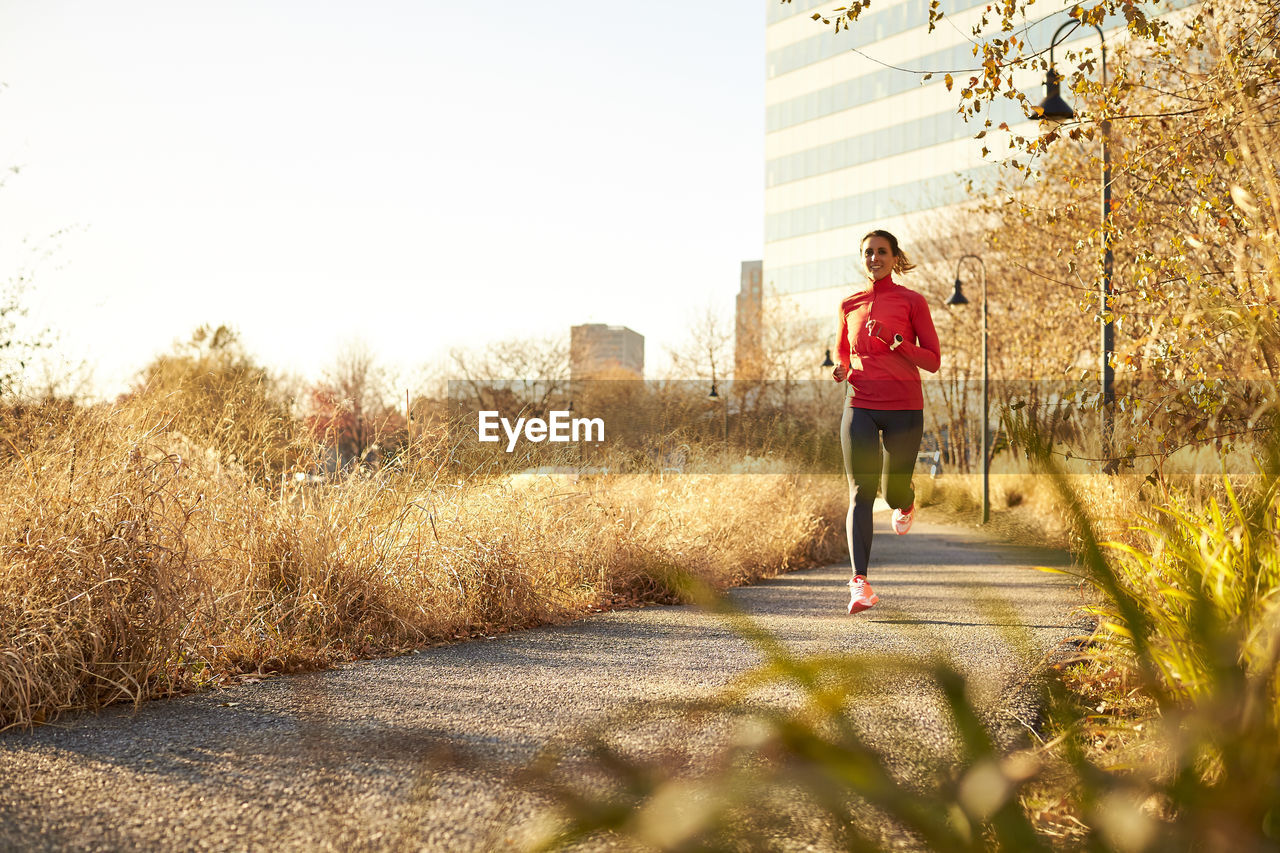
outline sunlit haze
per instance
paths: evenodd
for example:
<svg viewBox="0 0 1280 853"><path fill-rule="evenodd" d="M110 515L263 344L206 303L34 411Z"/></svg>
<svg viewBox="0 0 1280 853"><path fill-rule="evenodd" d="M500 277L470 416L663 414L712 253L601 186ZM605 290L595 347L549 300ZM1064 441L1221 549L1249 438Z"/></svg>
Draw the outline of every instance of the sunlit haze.
<svg viewBox="0 0 1280 853"><path fill-rule="evenodd" d="M93 362L97 392L112 395L146 362L203 323L233 325L256 358L273 368L317 377L345 340L364 339L385 362L411 371L455 346L477 347L519 338L565 334L573 323L624 324L644 334L650 371L661 370L664 348L680 344L698 309L731 310L741 261L760 257L762 246L764 3L736 1L622 3L331 2L0 2L0 164L7 170L0 194L0 274L6 280L30 273L32 321L52 328L60 357Z"/></svg>

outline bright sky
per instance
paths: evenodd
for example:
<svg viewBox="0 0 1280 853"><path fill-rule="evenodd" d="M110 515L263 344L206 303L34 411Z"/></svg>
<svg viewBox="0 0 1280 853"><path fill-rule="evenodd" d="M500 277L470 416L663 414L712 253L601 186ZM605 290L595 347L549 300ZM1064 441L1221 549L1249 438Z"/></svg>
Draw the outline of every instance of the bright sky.
<svg viewBox="0 0 1280 853"><path fill-rule="evenodd" d="M0 167L18 167L0 189L0 280L32 272L28 303L36 320L54 328L62 356L93 361L99 392L115 394L145 362L202 323L234 325L256 357L272 367L317 377L345 340L362 338L388 363L412 369L450 348L562 333L581 321L625 324L646 336L646 363L660 368L665 347L681 344L695 312L712 304L731 312L741 261L762 256L764 5L760 0L669 0L490 4L467 0L232 0L215 4L177 1L0 0Z"/></svg>

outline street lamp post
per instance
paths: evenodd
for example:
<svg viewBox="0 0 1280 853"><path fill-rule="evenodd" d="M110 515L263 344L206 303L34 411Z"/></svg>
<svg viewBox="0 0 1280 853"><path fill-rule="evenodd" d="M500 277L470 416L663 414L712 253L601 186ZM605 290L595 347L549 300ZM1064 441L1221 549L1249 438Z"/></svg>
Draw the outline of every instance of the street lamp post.
<svg viewBox="0 0 1280 853"><path fill-rule="evenodd" d="M1102 391L1103 395L1102 436L1104 456L1110 454L1115 396L1112 357L1114 353L1114 326L1111 312L1113 257L1111 246L1112 180L1109 146L1110 122L1104 119L1100 124L1102 135L1102 207L1101 212L1103 253L1103 271L1101 285L1101 309ZM1042 119L1064 121L1075 117L1074 111L1060 96L1061 75L1056 72L1053 61L1053 49L1065 28L1082 25L1073 19L1058 28L1050 42L1050 65L1046 77L1046 98L1040 105ZM1101 28L1093 24L1101 40L1101 67L1102 83L1105 88L1107 81L1105 37Z"/></svg>
<svg viewBox="0 0 1280 853"><path fill-rule="evenodd" d="M969 301L963 294L959 268L965 259L972 259L978 261L981 271L981 342L982 378L982 407L980 445L980 451L982 463L981 524L988 523L990 515L989 480L990 467L989 450L989 392L987 278L985 262L980 256L973 254L966 254L958 258L953 293L946 302L947 306L967 305Z"/></svg>
<svg viewBox="0 0 1280 853"><path fill-rule="evenodd" d="M721 396L718 392L715 374L714 362L712 365L712 384L708 395L708 399L714 400L720 404L722 411L722 441L727 448L727 398Z"/></svg>

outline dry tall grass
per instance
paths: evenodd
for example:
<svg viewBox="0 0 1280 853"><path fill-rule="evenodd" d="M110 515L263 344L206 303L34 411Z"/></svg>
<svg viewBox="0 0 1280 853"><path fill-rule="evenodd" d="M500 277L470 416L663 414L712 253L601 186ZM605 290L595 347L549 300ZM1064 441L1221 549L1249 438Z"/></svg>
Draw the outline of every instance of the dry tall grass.
<svg viewBox="0 0 1280 853"><path fill-rule="evenodd" d="M1226 499L1222 478L1229 476L1242 483L1257 479L1257 470L1252 459L1241 452L1228 457L1209 448L1185 449L1160 460L1159 479L1150 473L1152 464L1107 475L1098 473L1095 460L1055 458L1065 480L1103 539L1141 548L1148 546L1147 534L1140 526L1141 518L1170 502L1187 501L1199 505ZM1080 544L1052 479L1034 468L1025 458L1009 453L997 455L989 479L990 529L998 535L1076 550ZM917 498L922 506L938 508L934 511L963 523L977 524L981 513L981 474L945 473L936 479L916 478Z"/></svg>
<svg viewBox="0 0 1280 853"><path fill-rule="evenodd" d="M254 672L309 669L356 657L396 653L418 645L553 621L617 604L674 600L671 572L678 567L720 588L841 555L842 489L812 488L794 475L638 474L567 481L548 477L457 480L444 476L440 457L424 447L408 470L389 471L298 491L277 488L175 430L163 398L142 399L112 409L44 405L0 412L0 729L48 721L64 711L173 694Z"/></svg>

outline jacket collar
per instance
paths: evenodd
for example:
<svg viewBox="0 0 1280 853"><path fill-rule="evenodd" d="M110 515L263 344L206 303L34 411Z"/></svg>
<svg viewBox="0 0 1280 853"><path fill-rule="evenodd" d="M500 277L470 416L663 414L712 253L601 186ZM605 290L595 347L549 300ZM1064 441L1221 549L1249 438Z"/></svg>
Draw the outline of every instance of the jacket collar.
<svg viewBox="0 0 1280 853"><path fill-rule="evenodd" d="M871 286L867 288L867 291L877 294L883 293L888 290L894 287L895 283L892 279L892 273L880 279L876 280Z"/></svg>

